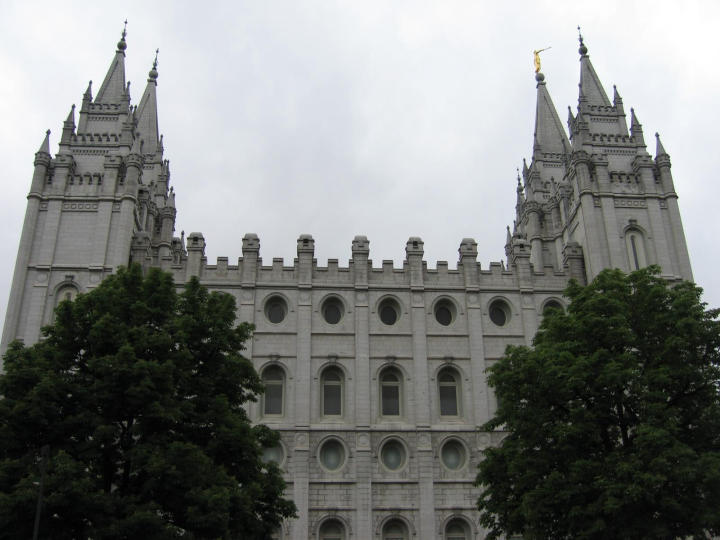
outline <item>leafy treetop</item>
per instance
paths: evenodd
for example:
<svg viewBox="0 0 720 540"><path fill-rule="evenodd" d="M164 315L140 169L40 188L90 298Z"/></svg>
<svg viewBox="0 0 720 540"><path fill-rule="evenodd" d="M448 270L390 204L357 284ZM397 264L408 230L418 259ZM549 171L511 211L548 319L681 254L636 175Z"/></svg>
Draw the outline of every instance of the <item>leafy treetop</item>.
<svg viewBox="0 0 720 540"><path fill-rule="evenodd" d="M570 301L567 312L552 309L544 317L533 347L508 347L504 357L489 369L489 384L494 387L498 403L497 413L484 429L501 429L510 432L498 448L487 449L476 480L483 490L478 502L482 524L490 530L492 539L504 534L522 534L526 538L576 539L705 538L708 533L720 534L720 327L717 310L706 311L700 300L701 289L686 282L670 286L657 275L659 269L652 267L626 275L618 270L605 270L586 288L572 281L565 293Z"/></svg>
<svg viewBox="0 0 720 540"><path fill-rule="evenodd" d="M266 538L282 519L294 515L294 504L282 497L285 486L276 464L261 462L263 449L277 444L277 434L262 425L252 426L242 406L263 390L252 364L240 354L253 328L245 323L235 326L235 303L231 295L208 291L194 278L178 296L171 275L152 268L144 278L140 266L133 266L107 278L96 289L72 301L59 303L54 324L43 329L45 339L29 348L16 341L5 355L5 372L0 377L0 538L31 538L40 474L41 447L49 447L40 533L55 539L186 538Z"/></svg>

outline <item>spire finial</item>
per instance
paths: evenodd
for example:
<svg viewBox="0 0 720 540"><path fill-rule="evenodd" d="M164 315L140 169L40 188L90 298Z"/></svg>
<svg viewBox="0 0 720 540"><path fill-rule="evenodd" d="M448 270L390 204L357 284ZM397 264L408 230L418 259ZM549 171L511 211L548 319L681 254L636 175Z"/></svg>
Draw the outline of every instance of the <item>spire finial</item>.
<svg viewBox="0 0 720 540"><path fill-rule="evenodd" d="M578 50L579 54L583 56L587 54L588 50L584 43L583 37L581 33L581 28L578 24L577 30L578 28L578 37L580 46Z"/></svg>
<svg viewBox="0 0 720 540"><path fill-rule="evenodd" d="M154 81L157 79L158 75L157 67L158 63L158 58L159 48L157 48L151 70L150 69L149 76L150 80Z"/></svg>
<svg viewBox="0 0 720 540"><path fill-rule="evenodd" d="M127 18L124 22L124 27L122 32L121 39L118 43L117 46L118 52L124 52L124 51L127 47L126 41L125 40L127 33Z"/></svg>

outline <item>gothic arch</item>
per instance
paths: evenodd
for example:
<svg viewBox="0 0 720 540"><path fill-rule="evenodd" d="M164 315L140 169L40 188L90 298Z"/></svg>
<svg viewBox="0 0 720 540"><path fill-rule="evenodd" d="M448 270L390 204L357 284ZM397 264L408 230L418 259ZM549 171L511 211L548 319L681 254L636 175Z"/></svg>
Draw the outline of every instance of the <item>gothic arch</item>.
<svg viewBox="0 0 720 540"><path fill-rule="evenodd" d="M650 265L648 245L648 236L646 231L633 220L623 231L623 235L625 242L627 261L628 259L628 269L631 271L638 270Z"/></svg>

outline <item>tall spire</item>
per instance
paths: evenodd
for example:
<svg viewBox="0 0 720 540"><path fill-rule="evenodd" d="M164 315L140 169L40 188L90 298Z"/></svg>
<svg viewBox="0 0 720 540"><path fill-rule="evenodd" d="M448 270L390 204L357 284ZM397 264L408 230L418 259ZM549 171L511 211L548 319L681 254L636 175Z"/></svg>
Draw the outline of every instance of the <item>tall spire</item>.
<svg viewBox="0 0 720 540"><path fill-rule="evenodd" d="M578 50L580 56L581 68L579 88L579 102L585 101L592 105L612 106L593 67L588 54L588 50L584 43L584 39L580 33L580 27L578 27L580 48Z"/></svg>
<svg viewBox="0 0 720 540"><path fill-rule="evenodd" d="M123 30L121 38L117 45L116 52L108 71L95 99L95 103L120 103L126 99L125 68L124 62L127 45L125 40L127 21L125 21L125 26Z"/></svg>
<svg viewBox="0 0 720 540"><path fill-rule="evenodd" d="M158 49L151 69L148 74L147 85L139 104L136 113L136 117L138 122L137 129L145 144L144 148L149 152L154 152L158 151L160 141L158 127L157 105L156 90L158 73L157 68L158 62L157 55L160 49Z"/></svg>
<svg viewBox="0 0 720 540"><path fill-rule="evenodd" d="M537 81L537 97L534 140L534 158L541 158L542 153L552 153L559 154L566 153L569 149L570 145L563 127L551 98L547 90L543 74L538 72L535 77Z"/></svg>

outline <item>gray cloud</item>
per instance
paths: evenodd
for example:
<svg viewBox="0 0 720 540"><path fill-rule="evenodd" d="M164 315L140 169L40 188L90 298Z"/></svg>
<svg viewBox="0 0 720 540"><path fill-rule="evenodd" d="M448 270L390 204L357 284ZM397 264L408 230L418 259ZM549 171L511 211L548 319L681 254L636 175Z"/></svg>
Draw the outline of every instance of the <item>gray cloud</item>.
<svg viewBox="0 0 720 540"><path fill-rule="evenodd" d="M208 258L240 256L241 237L246 231L260 234L262 257L293 259L297 235L310 232L316 239L316 254L321 264L328 258L349 259L352 236L365 233L371 241L371 257L378 266L383 258L401 262L408 236L423 236L429 265L440 259L455 264L460 239L469 236L478 239L481 264L502 259L506 225L514 218L515 170L531 152L535 99L531 50L552 45L543 56L543 71L561 119L576 102L578 75L576 26L580 21L596 69L609 93L616 83L627 107L635 107L653 153L652 133L659 130L672 161L695 276L711 305L720 306L720 281L715 270L717 225L709 205L720 198L720 184L714 181L715 158L713 148L720 74L706 59L720 14L719 6L689 2L680 12L674 4L608 2L593 8L549 2L517 2L508 7L476 2L326 2L157 3L129 2L116 7L76 2L10 3L0 23L0 69L4 75L0 113L6 126L0 135L0 155L4 167L0 233L7 256L0 263L0 318L4 314L35 153L46 128L53 129L52 148L56 150L61 125L72 103L79 103L89 78L100 84L109 64L125 17L128 21L127 73L135 100L139 99L156 47L160 47L159 114L178 204L178 230L203 232L208 243Z"/></svg>

